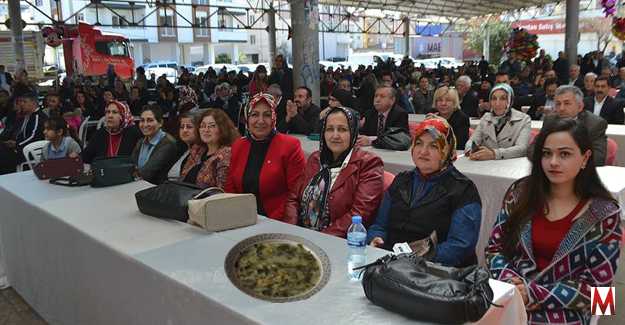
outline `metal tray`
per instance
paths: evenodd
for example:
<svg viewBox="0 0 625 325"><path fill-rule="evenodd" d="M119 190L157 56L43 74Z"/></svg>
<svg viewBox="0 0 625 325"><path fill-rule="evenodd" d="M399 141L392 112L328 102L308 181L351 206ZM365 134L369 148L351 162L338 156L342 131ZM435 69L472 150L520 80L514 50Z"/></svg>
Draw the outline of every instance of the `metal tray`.
<svg viewBox="0 0 625 325"><path fill-rule="evenodd" d="M329 280L331 272L330 262L328 257L324 251L316 245L304 238L292 235L279 233L268 233L250 237L240 242L231 249L225 259L225 270L227 275L230 280L238 289L251 296L262 300L279 303L290 302L307 299L315 294L325 286ZM317 261L321 271L319 281L310 289L297 295L289 297L269 297L258 294L242 285L237 277L235 266L241 255L245 250L251 246L260 243L285 243L295 245L300 244L314 256Z"/></svg>

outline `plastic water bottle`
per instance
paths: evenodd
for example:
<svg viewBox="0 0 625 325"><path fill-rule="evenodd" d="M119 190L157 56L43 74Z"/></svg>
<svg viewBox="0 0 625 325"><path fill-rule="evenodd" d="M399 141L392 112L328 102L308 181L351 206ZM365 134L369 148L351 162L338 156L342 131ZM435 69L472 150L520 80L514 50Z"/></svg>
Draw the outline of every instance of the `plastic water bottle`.
<svg viewBox="0 0 625 325"><path fill-rule="evenodd" d="M365 228L362 224L362 216L352 216L352 223L348 229L347 233L348 253L348 259L347 263L348 273L350 280L356 281L360 280L360 276L363 270L353 270L353 269L366 264L366 241L367 233Z"/></svg>

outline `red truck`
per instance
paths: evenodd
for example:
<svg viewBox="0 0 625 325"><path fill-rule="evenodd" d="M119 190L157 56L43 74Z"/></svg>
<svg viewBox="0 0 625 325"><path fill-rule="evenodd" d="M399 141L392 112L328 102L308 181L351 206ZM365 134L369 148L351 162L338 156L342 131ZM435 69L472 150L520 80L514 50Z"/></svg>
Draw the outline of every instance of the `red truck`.
<svg viewBox="0 0 625 325"><path fill-rule="evenodd" d="M86 23L79 23L79 26L64 27L62 37L59 43L62 42L67 75L70 76L76 73L88 76L106 75L109 65L112 65L117 76L123 79L130 79L134 77L134 61L130 54L129 47L129 40L124 36L117 34L103 32ZM46 36L46 41L50 46L50 38Z"/></svg>

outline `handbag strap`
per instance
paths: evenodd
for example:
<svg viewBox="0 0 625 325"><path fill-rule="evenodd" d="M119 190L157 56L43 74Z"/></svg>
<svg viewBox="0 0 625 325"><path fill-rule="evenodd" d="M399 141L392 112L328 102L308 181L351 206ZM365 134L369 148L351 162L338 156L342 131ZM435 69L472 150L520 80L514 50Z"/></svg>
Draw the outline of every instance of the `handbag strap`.
<svg viewBox="0 0 625 325"><path fill-rule="evenodd" d="M225 193L223 189L218 187L210 187L203 190L199 193L194 196L193 199L196 199L194 200L205 198L217 193ZM209 195L204 195L207 194Z"/></svg>

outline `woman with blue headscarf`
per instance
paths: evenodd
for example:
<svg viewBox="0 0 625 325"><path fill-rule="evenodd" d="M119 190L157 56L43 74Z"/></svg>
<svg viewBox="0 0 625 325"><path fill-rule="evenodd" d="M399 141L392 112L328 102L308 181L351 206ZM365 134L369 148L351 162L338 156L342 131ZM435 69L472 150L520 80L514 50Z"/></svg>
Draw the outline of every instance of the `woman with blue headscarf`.
<svg viewBox="0 0 625 325"><path fill-rule="evenodd" d="M291 193L287 202L286 213L288 219L296 219L300 226L344 238L348 228L352 222L352 216L357 215L361 216L366 226L372 223L379 204L383 195L383 187L384 173L382 160L374 154L360 149L355 145L358 137L359 123L356 112L344 107L330 108L322 121L320 144L320 150L313 153L308 159L304 174L295 191Z"/></svg>
<svg viewBox="0 0 625 325"><path fill-rule="evenodd" d="M531 120L530 116L512 108L514 93L511 87L506 84L497 84L490 92L490 102L491 111L485 114L481 119L477 128L465 146L465 154L472 160L485 160L506 159L522 157L526 156L531 134Z"/></svg>

